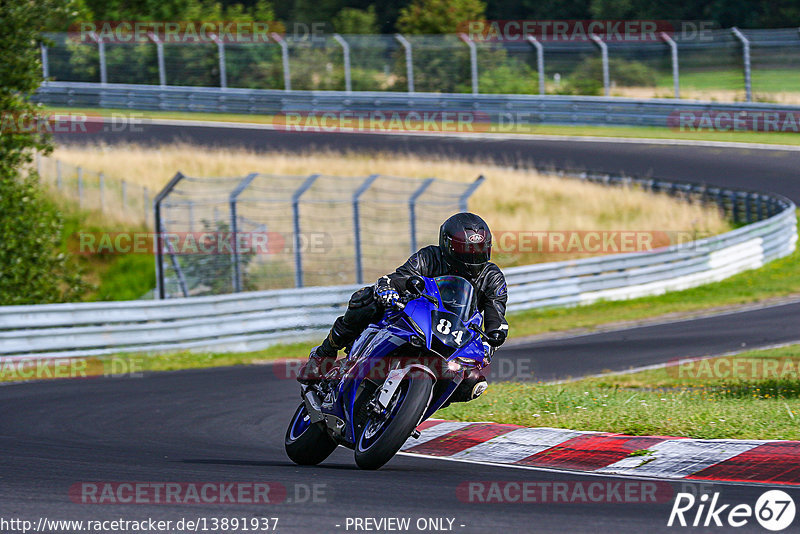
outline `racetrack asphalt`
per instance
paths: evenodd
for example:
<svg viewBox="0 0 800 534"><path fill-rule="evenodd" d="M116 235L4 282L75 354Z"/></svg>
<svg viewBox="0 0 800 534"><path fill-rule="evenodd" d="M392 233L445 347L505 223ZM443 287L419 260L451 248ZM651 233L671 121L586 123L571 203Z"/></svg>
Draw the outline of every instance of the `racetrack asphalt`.
<svg viewBox="0 0 800 534"><path fill-rule="evenodd" d="M31 383L0 387L0 517L28 519L35 523L41 518L87 520L119 519L140 520L152 517L161 520L236 517L279 517L278 532L327 533L345 532L347 518L409 517L414 525L419 518L442 517L454 519L454 532L512 532L621 533L666 532L674 494L681 492L712 495L720 491L720 504L754 504L767 487L672 481L657 503L612 502L506 503L469 502L456 496L460 485L473 481L511 481L541 484L564 482L587 485L624 483L625 479L564 472L518 469L398 455L377 473L357 470L350 450L340 448L319 467L297 467L286 458L282 442L286 425L299 400L297 382L279 378L271 366L236 367L148 374L142 377L79 379ZM267 482L284 485L289 501L305 495L305 488L317 484L317 502L285 502L278 504L86 504L70 501L69 488L82 482ZM742 531L764 531L753 520ZM799 503L800 488L785 490Z"/></svg>
<svg viewBox="0 0 800 534"><path fill-rule="evenodd" d="M4 518L115 519L279 516L278 532L354 532L345 528L347 517L394 517L444 517L453 518L456 532L666 532L672 499L654 504L610 503L478 503L459 500L455 489L469 481L616 483L624 479L565 472L518 469L398 455L379 472L357 471L350 451L340 448L320 467L300 468L286 459L282 442L286 425L299 400L296 382L279 377L272 366L252 366L147 374L142 377L52 381L0 386L0 515ZM630 173L771 191L800 200L799 153L790 151L537 140L467 141L462 139L356 134L305 134L255 130L143 125L141 131L56 138L67 143L92 141L164 143L176 139L201 145L247 146L256 149L304 150L313 147L340 150L392 150L489 158L518 166L526 162ZM662 362L681 357L707 354L794 340L800 303L765 309L561 339L552 339L504 348L495 358L517 363L529 357L535 379L544 380ZM183 504L76 504L67 495L72 485L86 481L146 481L173 482L268 481L285 485L290 499L308 485L320 484L322 495L316 502L287 502L267 505ZM764 487L671 481L672 492L721 493L720 504L755 504ZM765 531L753 520L739 531ZM786 489L798 503L800 489Z"/></svg>

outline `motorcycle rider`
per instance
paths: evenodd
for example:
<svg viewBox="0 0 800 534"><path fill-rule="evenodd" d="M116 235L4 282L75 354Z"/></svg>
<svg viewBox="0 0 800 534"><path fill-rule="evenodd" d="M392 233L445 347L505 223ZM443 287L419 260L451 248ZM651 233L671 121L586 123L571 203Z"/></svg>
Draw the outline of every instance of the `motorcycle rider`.
<svg viewBox="0 0 800 534"><path fill-rule="evenodd" d="M300 370L297 379L302 383L311 383L322 378L336 361L338 351L353 343L369 324L379 321L385 310L398 300L408 278L412 276L435 277L445 275L456 275L467 279L478 292L477 308L483 312L485 330L489 338L486 342L493 349L503 344L507 337L508 327L505 317L507 298L507 288L504 276L498 266L490 262L492 235L486 222L479 216L467 211L450 216L442 225L439 234L439 245L426 246L415 253L393 273L380 278L374 286L368 286L358 290L352 295L345 313L336 320L328 335L322 344L312 350L308 360ZM453 395L452 400L461 401L477 398L486 388L485 378L476 372L465 379Z"/></svg>

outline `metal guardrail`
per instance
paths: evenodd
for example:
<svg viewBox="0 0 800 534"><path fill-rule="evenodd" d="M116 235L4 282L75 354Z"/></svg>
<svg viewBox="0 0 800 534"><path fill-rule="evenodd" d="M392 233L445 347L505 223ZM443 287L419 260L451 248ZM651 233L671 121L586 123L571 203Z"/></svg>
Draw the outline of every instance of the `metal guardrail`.
<svg viewBox="0 0 800 534"><path fill-rule="evenodd" d="M302 340L323 333L342 311L349 296L358 286L300 288L159 301L133 301L0 307L0 358L29 358L89 356L138 351L193 350L239 351L254 350L276 343ZM714 202L736 221L756 221L724 234L647 253L633 253L516 267L505 270L509 288L509 310L513 312L527 309L582 304L604 299L619 300L683 289L722 279L789 254L796 248L797 224L794 203L780 196L647 179L633 179L621 176L582 173L572 177L611 185L635 182L641 187L653 191L665 191L692 201Z"/></svg>
<svg viewBox="0 0 800 534"><path fill-rule="evenodd" d="M267 115L278 115L288 112L377 112L420 113L463 112L471 114L469 124L461 129L467 131L474 127L476 132L513 132L516 126L541 124L575 124L680 127L680 112L693 117L704 112L713 113L712 119L729 112L727 123L733 114L764 113L800 113L800 107L769 103L727 103L669 99L640 100L627 98L544 95L508 95L375 92L297 91L222 88L82 83L78 82L48 82L40 87L35 96L36 101L50 106L193 112L219 112ZM418 121L412 128L423 128L422 121Z"/></svg>

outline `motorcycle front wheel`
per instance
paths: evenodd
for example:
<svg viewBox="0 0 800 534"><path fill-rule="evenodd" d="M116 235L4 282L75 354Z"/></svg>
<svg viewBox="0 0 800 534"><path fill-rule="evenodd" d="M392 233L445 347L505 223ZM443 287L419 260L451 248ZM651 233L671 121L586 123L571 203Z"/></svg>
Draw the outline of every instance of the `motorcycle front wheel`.
<svg viewBox="0 0 800 534"><path fill-rule="evenodd" d="M405 377L391 401L384 417L373 414L365 421L355 447L355 461L360 468L373 470L381 467L397 453L416 427L429 403L433 387L433 379L426 372L414 370Z"/></svg>
<svg viewBox="0 0 800 534"><path fill-rule="evenodd" d="M301 465L317 465L328 457L336 449L337 444L319 424L311 423L305 404L301 402L294 415L287 429L285 437L285 449L288 456L295 463Z"/></svg>

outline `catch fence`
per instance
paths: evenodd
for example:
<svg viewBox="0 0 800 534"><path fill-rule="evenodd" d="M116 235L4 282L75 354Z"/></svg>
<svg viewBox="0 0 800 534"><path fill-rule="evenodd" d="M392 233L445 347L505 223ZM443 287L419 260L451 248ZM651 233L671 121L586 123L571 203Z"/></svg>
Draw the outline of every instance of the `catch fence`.
<svg viewBox="0 0 800 534"><path fill-rule="evenodd" d="M643 98L686 96L687 91L702 92L718 101L773 99L782 94L800 91L796 69L800 66L800 33L797 28L760 30L684 28L679 31L658 33L657 39L614 39L601 34L562 40L523 38L494 41L468 34L438 35L333 35L297 36L272 34L267 42L231 42L163 43L154 35L145 41L123 42L76 38L69 34L47 34L41 49L43 76L48 81L193 87L370 92L509 94L615 95Z"/></svg>
<svg viewBox="0 0 800 534"><path fill-rule="evenodd" d="M159 298L195 296L294 287L371 283L393 266L400 264L419 247L438 242L436 231L444 216L467 209L467 199L483 181L482 177L471 183L448 182L432 178L416 179L379 175L360 177L343 177L320 174L297 176L255 173L240 177L203 178L189 177L179 173L154 199L155 228L161 230L156 262Z"/></svg>

